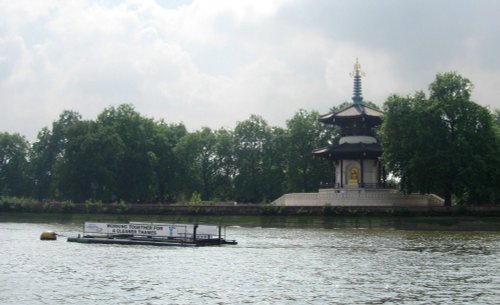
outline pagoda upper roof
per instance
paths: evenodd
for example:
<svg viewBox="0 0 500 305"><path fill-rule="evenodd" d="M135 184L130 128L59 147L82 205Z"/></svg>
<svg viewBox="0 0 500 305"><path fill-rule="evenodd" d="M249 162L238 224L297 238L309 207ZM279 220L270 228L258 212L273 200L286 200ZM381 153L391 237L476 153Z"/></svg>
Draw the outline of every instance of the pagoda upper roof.
<svg viewBox="0 0 500 305"><path fill-rule="evenodd" d="M340 110L327 114L320 116L319 120L324 123L329 124L335 124L342 123L344 121L357 118L357 117L362 118L362 117L367 118L374 122L380 124L382 120L381 118L383 114L383 112L374 108L367 106L363 104L351 104L351 105Z"/></svg>
<svg viewBox="0 0 500 305"><path fill-rule="evenodd" d="M367 159L378 158L382 153L382 149L379 143L372 143L368 144L364 143L345 143L338 145L331 145L323 148L317 149L312 154L325 158L337 160L341 159L360 158L369 158Z"/></svg>

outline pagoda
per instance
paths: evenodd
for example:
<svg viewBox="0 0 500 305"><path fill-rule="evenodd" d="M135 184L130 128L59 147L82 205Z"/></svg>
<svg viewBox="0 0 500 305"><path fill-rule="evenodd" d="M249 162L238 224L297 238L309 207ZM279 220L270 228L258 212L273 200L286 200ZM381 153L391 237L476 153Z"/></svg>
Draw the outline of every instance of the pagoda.
<svg viewBox="0 0 500 305"><path fill-rule="evenodd" d="M364 75L357 59L354 65L354 71L350 74L353 78L353 91L352 104L344 108L334 112L320 116L320 121L325 124L334 125L340 127L340 138L338 142L323 148L316 149L312 154L331 160L335 165L335 174L333 185L329 184L329 187L340 188L378 188L384 186L385 176L384 168L379 159L382 153L382 149L375 136L375 130L382 122L382 117L383 113L379 110L365 104L363 101L361 80Z"/></svg>
<svg viewBox="0 0 500 305"><path fill-rule="evenodd" d="M275 206L291 206L310 207L314 206L347 207L420 207L443 206L444 200L434 194L404 194L390 188L385 188L385 172L380 159L382 149L375 136L376 128L381 125L383 112L363 102L361 80L364 75L357 59L351 76L354 80L352 103L341 109L321 116L319 120L325 124L337 126L340 128L340 138L338 142L323 148L316 149L312 154L329 160L335 164L335 173L332 172L332 182L320 186L319 192L307 193L287 193L270 203Z"/></svg>

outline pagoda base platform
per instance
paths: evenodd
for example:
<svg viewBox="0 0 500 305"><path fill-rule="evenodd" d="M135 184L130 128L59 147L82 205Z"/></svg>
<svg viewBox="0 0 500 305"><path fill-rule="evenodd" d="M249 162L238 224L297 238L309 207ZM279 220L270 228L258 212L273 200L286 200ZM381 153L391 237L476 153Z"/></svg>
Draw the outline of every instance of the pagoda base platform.
<svg viewBox="0 0 500 305"><path fill-rule="evenodd" d="M350 187L348 188L322 189L317 193L292 193L286 194L271 203L272 205L281 206L364 206L368 207L373 206L379 206L416 207L443 206L445 200L434 194L404 194L392 189L376 189L354 188Z"/></svg>

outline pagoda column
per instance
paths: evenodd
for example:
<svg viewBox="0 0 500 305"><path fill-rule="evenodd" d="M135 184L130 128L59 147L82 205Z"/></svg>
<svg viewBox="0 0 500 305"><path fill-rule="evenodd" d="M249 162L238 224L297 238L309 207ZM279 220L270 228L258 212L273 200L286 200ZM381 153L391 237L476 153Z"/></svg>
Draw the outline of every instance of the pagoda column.
<svg viewBox="0 0 500 305"><path fill-rule="evenodd" d="M340 163L340 188L343 188L344 183L343 180L344 180L343 173L343 161L341 158Z"/></svg>
<svg viewBox="0 0 500 305"><path fill-rule="evenodd" d="M382 182L382 175L381 171L382 171L381 167L381 163L380 160L377 160L377 188L381 186Z"/></svg>
<svg viewBox="0 0 500 305"><path fill-rule="evenodd" d="M360 183L359 181L360 187L364 187L364 164L363 159L360 159L360 173L361 171L360 179Z"/></svg>
<svg viewBox="0 0 500 305"><path fill-rule="evenodd" d="M385 167L383 166L381 166L382 170L382 184L385 189L386 186L386 176Z"/></svg>
<svg viewBox="0 0 500 305"><path fill-rule="evenodd" d="M330 160L330 170L332 170L333 168L330 184L331 182L331 187L334 188L335 186L336 179L335 174L335 165L333 160L331 158Z"/></svg>

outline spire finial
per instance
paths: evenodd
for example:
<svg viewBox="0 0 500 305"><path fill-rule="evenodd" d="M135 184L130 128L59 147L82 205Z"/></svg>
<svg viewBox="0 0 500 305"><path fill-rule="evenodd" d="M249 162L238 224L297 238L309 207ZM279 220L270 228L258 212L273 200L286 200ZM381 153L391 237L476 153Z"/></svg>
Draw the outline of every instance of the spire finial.
<svg viewBox="0 0 500 305"><path fill-rule="evenodd" d="M356 77L356 76L360 77L364 77L365 75L365 73L361 71L361 66L359 62L358 58L356 58L356 61L354 65L354 69L352 73L350 73L351 77Z"/></svg>
<svg viewBox="0 0 500 305"><path fill-rule="evenodd" d="M352 99L354 104L358 105L362 103L363 98L362 96L361 79L365 74L365 73L361 71L361 66L359 63L358 58L356 58L356 61L354 65L354 70L351 74L351 78L352 76L354 78L353 95Z"/></svg>

